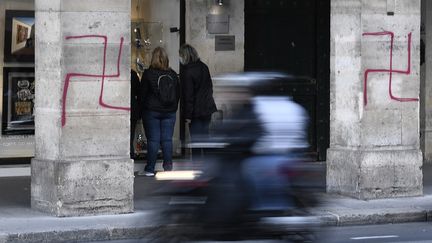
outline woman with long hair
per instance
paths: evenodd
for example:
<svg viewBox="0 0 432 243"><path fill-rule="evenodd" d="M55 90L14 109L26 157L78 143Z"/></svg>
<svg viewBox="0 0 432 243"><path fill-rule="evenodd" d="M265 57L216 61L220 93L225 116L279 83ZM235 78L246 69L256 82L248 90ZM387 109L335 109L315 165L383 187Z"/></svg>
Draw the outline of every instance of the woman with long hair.
<svg viewBox="0 0 432 243"><path fill-rule="evenodd" d="M180 87L178 77L175 71L169 67L169 62L167 52L161 47L156 47L153 52L150 67L143 74L141 82L141 93L143 101L143 112L142 114L147 141L147 163L144 170L144 176L154 176L158 150L162 145L163 161L163 167L165 171L172 170L172 164L173 144L172 139L176 118L176 112L178 107L178 103L180 95Z"/></svg>

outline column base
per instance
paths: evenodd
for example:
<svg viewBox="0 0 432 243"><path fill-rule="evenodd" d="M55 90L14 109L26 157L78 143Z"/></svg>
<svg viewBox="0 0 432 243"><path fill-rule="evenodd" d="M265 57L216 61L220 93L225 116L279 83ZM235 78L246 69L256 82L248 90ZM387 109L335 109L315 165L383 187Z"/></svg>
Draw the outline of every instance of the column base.
<svg viewBox="0 0 432 243"><path fill-rule="evenodd" d="M127 159L84 160L68 161L54 161L33 159L31 163L31 204L32 208L60 217L67 216L76 216L132 213L134 208L133 199L133 184L134 180L133 169L133 160Z"/></svg>
<svg viewBox="0 0 432 243"><path fill-rule="evenodd" d="M416 196L423 195L422 154L420 150L357 150L340 148L330 148L327 152L327 192L332 193L336 193L353 197L360 199L371 199L401 197Z"/></svg>

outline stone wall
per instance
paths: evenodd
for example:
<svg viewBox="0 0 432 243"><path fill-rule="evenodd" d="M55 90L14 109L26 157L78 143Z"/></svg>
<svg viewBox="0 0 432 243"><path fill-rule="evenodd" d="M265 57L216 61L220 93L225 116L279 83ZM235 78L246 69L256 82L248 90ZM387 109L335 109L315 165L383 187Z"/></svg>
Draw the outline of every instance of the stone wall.
<svg viewBox="0 0 432 243"><path fill-rule="evenodd" d="M31 200L32 208L44 211L57 216L71 216L126 213L133 211L133 161L129 159L130 99L130 21L131 7L130 0L97 0L93 1L79 0L36 0L36 90L41 93L36 97L35 111L36 115L36 153L31 165Z"/></svg>
<svg viewBox="0 0 432 243"><path fill-rule="evenodd" d="M327 170L327 191L346 194L361 198L374 198L418 195L422 193L422 155L420 149L419 128L420 50L420 0L348 0L333 0L331 10L331 105L330 147L328 151Z"/></svg>
<svg viewBox="0 0 432 243"><path fill-rule="evenodd" d="M236 72L243 71L244 67L244 0L225 0L223 6L221 7L215 4L217 2L210 0L186 0L186 42L190 44L196 48L203 62L205 62L209 67L211 75L215 75L228 72ZM235 35L235 51L215 51L215 34L209 34L206 28L206 16L209 14L225 14L229 15L229 33L224 35Z"/></svg>

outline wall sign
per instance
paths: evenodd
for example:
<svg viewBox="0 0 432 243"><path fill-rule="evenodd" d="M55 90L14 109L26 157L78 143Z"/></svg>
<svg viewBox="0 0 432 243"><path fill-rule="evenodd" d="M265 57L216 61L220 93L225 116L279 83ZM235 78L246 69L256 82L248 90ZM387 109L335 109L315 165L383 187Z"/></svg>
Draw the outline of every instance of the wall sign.
<svg viewBox="0 0 432 243"><path fill-rule="evenodd" d="M215 51L234 51L235 49L235 36L233 35L216 35L215 38Z"/></svg>
<svg viewBox="0 0 432 243"><path fill-rule="evenodd" d="M208 14L206 18L206 22L207 30L209 34L225 34L229 33L229 16L227 15L222 15Z"/></svg>

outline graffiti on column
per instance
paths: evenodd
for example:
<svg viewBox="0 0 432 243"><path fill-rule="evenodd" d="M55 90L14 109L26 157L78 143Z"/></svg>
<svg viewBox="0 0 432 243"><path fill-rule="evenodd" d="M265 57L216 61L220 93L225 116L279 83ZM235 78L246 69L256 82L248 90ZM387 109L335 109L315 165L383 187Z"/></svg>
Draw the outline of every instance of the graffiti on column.
<svg viewBox="0 0 432 243"><path fill-rule="evenodd" d="M66 103L69 85L72 78L75 77L86 77L101 78L101 86L99 98L99 105L106 108L110 109L130 111L130 107L122 107L118 106L110 105L104 102L103 98L104 90L104 84L105 78L116 78L120 76L120 62L123 44L124 40L122 36L120 44L118 57L117 62L117 74L105 74L106 66L107 39L107 36L99 35L84 35L82 36L70 36L66 37L66 40L72 39L93 38L102 38L104 42L103 41L104 46L103 55L103 67L101 75L88 74L78 73L69 73L66 75L63 92L62 103L62 114L61 118L62 128L66 123Z"/></svg>
<svg viewBox="0 0 432 243"><path fill-rule="evenodd" d="M389 31L385 31L381 32L375 32L363 33L363 36L375 36L390 35L390 58L389 69L367 69L364 74L364 106L366 106L368 101L367 92L367 87L368 75L371 73L389 73L389 81L388 90L390 99L395 100L401 102L409 102L418 101L418 98L405 98L397 97L393 95L392 88L392 79L393 73L403 74L408 75L411 73L411 39L412 35L411 31L408 35L407 59L407 70L397 70L393 69L393 57L394 37L394 33Z"/></svg>

